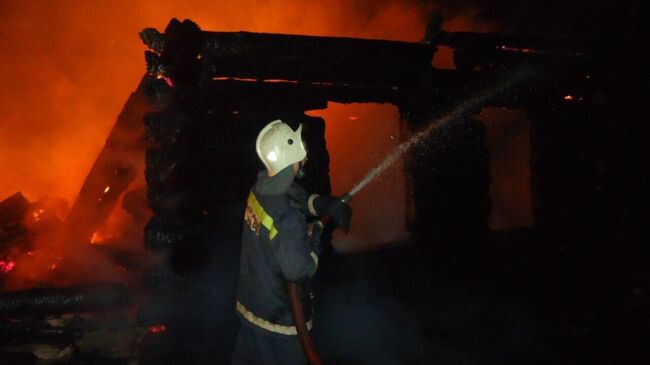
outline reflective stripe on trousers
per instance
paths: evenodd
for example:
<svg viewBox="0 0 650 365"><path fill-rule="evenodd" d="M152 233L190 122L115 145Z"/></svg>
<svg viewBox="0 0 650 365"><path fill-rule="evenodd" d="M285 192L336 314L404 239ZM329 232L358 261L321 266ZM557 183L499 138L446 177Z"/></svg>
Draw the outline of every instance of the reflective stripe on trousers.
<svg viewBox="0 0 650 365"><path fill-rule="evenodd" d="M275 333L287 335L297 335L297 331L295 326L286 326L272 323L264 319L257 316L247 309L244 305L237 301L236 306L237 311L248 321L256 326ZM309 320L306 325L308 330L311 330L312 326L312 320Z"/></svg>

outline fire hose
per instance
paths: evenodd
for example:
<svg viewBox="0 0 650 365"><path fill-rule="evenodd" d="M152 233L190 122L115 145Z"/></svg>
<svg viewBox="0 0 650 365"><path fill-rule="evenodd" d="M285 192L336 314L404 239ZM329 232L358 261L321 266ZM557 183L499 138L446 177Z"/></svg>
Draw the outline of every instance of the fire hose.
<svg viewBox="0 0 650 365"><path fill-rule="evenodd" d="M306 323L300 295L301 290L299 284L295 282L288 282L287 286L290 300L292 314L296 328L299 341L310 365L323 365L320 357L316 351L311 337L308 330ZM340 199L341 203L348 204L352 197L352 193L346 193ZM330 216L323 216L318 221L323 226L327 225L330 220Z"/></svg>

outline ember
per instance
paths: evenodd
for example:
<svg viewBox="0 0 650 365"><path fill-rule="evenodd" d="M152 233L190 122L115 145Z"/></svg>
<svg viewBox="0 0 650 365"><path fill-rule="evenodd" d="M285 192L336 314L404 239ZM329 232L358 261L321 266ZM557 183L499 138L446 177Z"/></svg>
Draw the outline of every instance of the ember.
<svg viewBox="0 0 650 365"><path fill-rule="evenodd" d="M5 274L11 271L15 266L15 262L10 259L5 259L7 260L0 260L0 272L1 274Z"/></svg>
<svg viewBox="0 0 650 365"><path fill-rule="evenodd" d="M46 211L43 209L39 209L32 212L32 216L36 222L40 221L41 215Z"/></svg>
<svg viewBox="0 0 650 365"><path fill-rule="evenodd" d="M98 231L96 232L94 232L91 238L90 243L94 245L97 244L101 244L111 238L105 235L104 235Z"/></svg>
<svg viewBox="0 0 650 365"><path fill-rule="evenodd" d="M153 325L149 327L149 332L153 334L158 334L163 332L166 331L166 326L163 324L159 324L161 325Z"/></svg>

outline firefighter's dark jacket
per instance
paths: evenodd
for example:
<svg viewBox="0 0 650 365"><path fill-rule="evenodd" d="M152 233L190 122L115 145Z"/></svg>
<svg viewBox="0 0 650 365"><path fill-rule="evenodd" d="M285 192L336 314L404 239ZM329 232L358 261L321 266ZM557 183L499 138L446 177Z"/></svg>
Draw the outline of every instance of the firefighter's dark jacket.
<svg viewBox="0 0 650 365"><path fill-rule="evenodd" d="M317 269L319 249L319 234L313 239L307 235L307 192L294 182L294 169L290 166L273 177L268 177L265 171L260 172L256 182L248 196L244 220L236 308L244 324L266 331L282 335L295 335L296 331L291 313L289 297L287 291L287 281L303 282L302 301L308 328L311 328L312 296L308 282Z"/></svg>

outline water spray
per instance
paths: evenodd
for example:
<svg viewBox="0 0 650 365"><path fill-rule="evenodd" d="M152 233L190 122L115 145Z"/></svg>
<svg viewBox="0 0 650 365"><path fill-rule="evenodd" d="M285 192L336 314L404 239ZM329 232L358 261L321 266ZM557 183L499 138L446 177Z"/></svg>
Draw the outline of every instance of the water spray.
<svg viewBox="0 0 650 365"><path fill-rule="evenodd" d="M461 117L471 110L478 108L496 95L511 87L517 83L531 76L531 71L527 69L519 69L503 82L495 87L485 90L473 97L467 99L450 112L438 119L431 122L427 127L416 133L407 140L399 145L378 165L367 173L364 178L360 181L347 193L341 198L342 202L347 203L351 200L353 196L361 190L389 167L401 156L412 147L421 142L434 131L443 126Z"/></svg>
<svg viewBox="0 0 650 365"><path fill-rule="evenodd" d="M434 131L442 126L462 117L469 111L477 108L496 95L530 76L530 71L520 69L503 82L495 87L485 90L477 95L464 101L450 112L438 119L433 121L424 129L416 133L407 140L399 145L378 165L367 173L364 178L360 181L348 192L342 195L340 199L341 203L349 203L354 195L360 191L395 162L398 158L415 145L421 142ZM291 304L292 314L297 331L298 337L309 363L313 365L321 365L322 361L315 349L305 323L305 319L300 300L300 289L298 283L288 282L288 291ZM325 216L313 222L323 228L330 220L330 216Z"/></svg>

